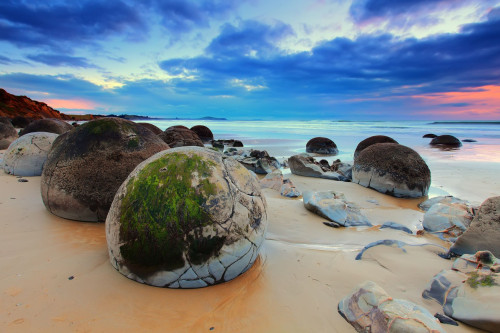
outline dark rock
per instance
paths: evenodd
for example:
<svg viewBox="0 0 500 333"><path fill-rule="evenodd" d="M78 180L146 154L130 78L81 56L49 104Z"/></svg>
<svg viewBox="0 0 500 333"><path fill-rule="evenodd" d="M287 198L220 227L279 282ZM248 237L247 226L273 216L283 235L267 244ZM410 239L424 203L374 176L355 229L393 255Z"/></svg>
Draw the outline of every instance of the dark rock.
<svg viewBox="0 0 500 333"><path fill-rule="evenodd" d="M335 222L323 222L323 224L330 227L337 228L344 227L340 224Z"/></svg>
<svg viewBox="0 0 500 333"><path fill-rule="evenodd" d="M11 120L12 124L15 128L24 128L33 120L20 116L16 116Z"/></svg>
<svg viewBox="0 0 500 333"><path fill-rule="evenodd" d="M230 155L248 169L258 174L266 174L271 173L276 170L280 168L280 164L276 158L269 156L268 151L250 150L249 155L244 152L240 150L241 155L238 154Z"/></svg>
<svg viewBox="0 0 500 333"><path fill-rule="evenodd" d="M471 139L464 139L460 141L470 143L474 142L477 142L477 140Z"/></svg>
<svg viewBox="0 0 500 333"><path fill-rule="evenodd" d="M80 125L76 122L72 122L71 124L73 127L77 127Z"/></svg>
<svg viewBox="0 0 500 333"><path fill-rule="evenodd" d="M315 137L307 142L306 147L306 152L310 153L325 154L334 155L338 154L338 150L336 144L331 140L327 138L323 137Z"/></svg>
<svg viewBox="0 0 500 333"><path fill-rule="evenodd" d="M8 125L12 125L12 123L10 119L6 117L0 117L0 123L3 124Z"/></svg>
<svg viewBox="0 0 500 333"><path fill-rule="evenodd" d="M438 313L437 313L433 316L438 319L440 323L456 326L459 326L459 324L454 320L442 314Z"/></svg>
<svg viewBox="0 0 500 333"><path fill-rule="evenodd" d="M424 137L422 138L435 138L438 136L434 134L426 134L422 136Z"/></svg>
<svg viewBox="0 0 500 333"><path fill-rule="evenodd" d="M409 234L413 234L413 233L410 229L403 225L395 222L386 222L381 225L380 229L389 228L402 231L407 233Z"/></svg>
<svg viewBox="0 0 500 333"><path fill-rule="evenodd" d="M382 193L391 195L397 197L421 197L427 195L430 186L431 176L430 171L427 165L417 152L405 146L393 143L381 143L372 145L361 151L361 152L354 161L353 172L353 181L363 186L374 189Z"/></svg>
<svg viewBox="0 0 500 333"><path fill-rule="evenodd" d="M365 139L360 142L357 146L354 153L354 158L356 158L362 150L374 144L381 143L398 143L398 142L390 137L382 135L375 135L377 136L372 136Z"/></svg>
<svg viewBox="0 0 500 333"><path fill-rule="evenodd" d="M430 145L439 146L454 147L458 147L462 146L462 144L460 140L455 137L451 135L442 135L436 137L431 140Z"/></svg>
<svg viewBox="0 0 500 333"><path fill-rule="evenodd" d="M185 127L180 125L174 126L168 128L158 136L172 148L178 147L189 146L195 146L204 147L204 145L196 133Z"/></svg>
<svg viewBox="0 0 500 333"><path fill-rule="evenodd" d="M153 132L155 135L159 135L159 134L163 133L163 131L155 125L150 123L142 122L137 122L137 124L146 128Z"/></svg>
<svg viewBox="0 0 500 333"><path fill-rule="evenodd" d="M212 146L216 148L220 148L224 149L224 147L243 147L243 143L242 142L238 140L231 139L229 140L213 140L212 142Z"/></svg>
<svg viewBox="0 0 500 333"><path fill-rule="evenodd" d="M22 130L20 131L19 136L21 136L33 132L46 132L58 134L62 134L73 129L74 127L65 121L57 119L38 119L40 120L35 120L29 124Z"/></svg>
<svg viewBox="0 0 500 333"><path fill-rule="evenodd" d="M17 180L19 181L17 182L28 182L28 180L27 179L22 178Z"/></svg>
<svg viewBox="0 0 500 333"><path fill-rule="evenodd" d="M41 192L43 201L47 209L57 216L80 221L104 221L116 191L133 169L141 162L156 153L169 148L161 139L150 131L130 121L118 118L103 118L98 120L90 121L58 137L54 142L43 170L41 180Z"/></svg>
<svg viewBox="0 0 500 333"><path fill-rule="evenodd" d="M5 122L0 122L0 150L7 149L12 142L18 138L18 135L16 130L12 124L8 120Z"/></svg>
<svg viewBox="0 0 500 333"><path fill-rule="evenodd" d="M203 125L197 125L195 126L194 126L190 129L193 131L199 136L203 143L210 143L214 138L212 131L207 127Z"/></svg>

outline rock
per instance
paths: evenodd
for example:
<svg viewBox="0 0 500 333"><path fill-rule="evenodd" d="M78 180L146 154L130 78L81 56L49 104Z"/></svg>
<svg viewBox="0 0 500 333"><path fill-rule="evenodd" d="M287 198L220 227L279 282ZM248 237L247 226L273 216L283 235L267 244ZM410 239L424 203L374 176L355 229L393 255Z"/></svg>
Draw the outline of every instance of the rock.
<svg viewBox="0 0 500 333"><path fill-rule="evenodd" d="M0 150L7 149L12 142L18 138L18 136L17 132L14 127L10 122L11 121L7 121L5 122L0 122Z"/></svg>
<svg viewBox="0 0 500 333"><path fill-rule="evenodd" d="M175 288L198 288L231 280L249 269L255 261L264 238L267 225L266 203L257 180L250 172L234 160L207 148L191 147L181 147L159 153L137 166L123 183L116 195L106 221L106 235L111 263L121 273L131 279L153 286Z"/></svg>
<svg viewBox="0 0 500 333"><path fill-rule="evenodd" d="M292 198L299 197L303 194L298 190L290 179L283 179L283 183L280 190L281 195L283 196Z"/></svg>
<svg viewBox="0 0 500 333"><path fill-rule="evenodd" d="M438 203L447 204L452 204L456 203L462 205L466 205L470 207L473 209L471 205L466 201L452 196L438 196L424 201L417 206L424 211L428 211L432 206Z"/></svg>
<svg viewBox="0 0 500 333"><path fill-rule="evenodd" d="M58 134L62 134L73 129L74 127L68 123L62 120L56 119L38 119L40 120L35 120L29 124L23 129L20 131L19 136L22 136L34 132L46 132Z"/></svg>
<svg viewBox="0 0 500 333"><path fill-rule="evenodd" d="M305 208L320 216L324 217L345 227L358 226L371 226L371 224L354 203L347 202L343 193L337 193L333 191L317 192L307 191L303 193L303 201Z"/></svg>
<svg viewBox="0 0 500 333"><path fill-rule="evenodd" d="M434 316L435 318L439 320L440 323L456 326L460 325L457 322L450 318L442 314L438 313L437 312Z"/></svg>
<svg viewBox="0 0 500 333"><path fill-rule="evenodd" d="M446 298L452 288L455 288L463 282L467 278L466 274L457 271L451 270L442 270L432 278L432 279L427 285L425 289L422 294L422 297L426 299L433 299L443 306L446 302Z"/></svg>
<svg viewBox="0 0 500 333"><path fill-rule="evenodd" d="M434 134L426 134L422 136L424 137L422 138L435 138L438 136Z"/></svg>
<svg viewBox="0 0 500 333"><path fill-rule="evenodd" d="M423 226L426 231L436 232L445 230L455 226L459 228L453 228L456 230L452 235L453 237L457 237L463 233L469 226L474 216L471 208L464 204L458 203L448 203L440 202L431 206L428 211L424 215L423 222Z"/></svg>
<svg viewBox="0 0 500 333"><path fill-rule="evenodd" d="M233 147L238 148L243 147L243 143L242 142L238 140L231 139L229 140L213 140L212 142L212 146L217 148L218 147L222 147L222 151L224 148L225 147Z"/></svg>
<svg viewBox="0 0 500 333"><path fill-rule="evenodd" d="M42 169L47 159L48 154L51 148L53 143L58 136L58 134L43 132L32 132L19 138L12 143L4 154L4 164L3 168L6 173L18 176L40 176L42 173Z"/></svg>
<svg viewBox="0 0 500 333"><path fill-rule="evenodd" d="M272 172L280 168L280 164L276 158L270 156L266 151L250 150L249 157L246 152L240 150L239 154L232 155L235 159L248 169L258 174L267 174Z"/></svg>
<svg viewBox="0 0 500 333"><path fill-rule="evenodd" d="M497 272L496 269L500 264L500 259L496 258L491 252L487 251L479 251L474 254L465 254L455 260L452 266L452 270L459 271L463 273L468 273L479 270L479 269L484 270L487 272L492 271Z"/></svg>
<svg viewBox="0 0 500 333"><path fill-rule="evenodd" d="M155 125L150 123L144 122L137 122L137 124L146 128L153 132L155 135L159 135L164 132L163 131Z"/></svg>
<svg viewBox="0 0 500 333"><path fill-rule="evenodd" d="M422 307L409 301L401 299L394 299L387 294L380 286L371 281L367 281L356 287L351 294L342 299L339 303L338 308L339 313L355 328L357 332L370 332L374 333L391 332L445 332L437 319L433 317L429 311Z"/></svg>
<svg viewBox="0 0 500 333"><path fill-rule="evenodd" d="M388 228L398 230L405 232L409 234L413 234L413 233L410 229L403 225L395 222L386 222L381 225L380 229Z"/></svg>
<svg viewBox="0 0 500 333"><path fill-rule="evenodd" d="M306 154L301 154L292 156L288 159L288 163L292 173L297 175L309 177L323 178L328 179L345 181L349 179L339 173L335 172L324 172L321 167L314 159L314 158Z"/></svg>
<svg viewBox="0 0 500 333"><path fill-rule="evenodd" d="M331 140L327 138L323 137L316 137L314 138L309 140L306 145L306 152L309 153L325 154L332 155L337 155L338 153L338 149L335 143Z"/></svg>
<svg viewBox="0 0 500 333"><path fill-rule="evenodd" d="M212 143L212 147L221 152L223 152L225 147L223 142L221 141L223 140L213 140Z"/></svg>
<svg viewBox="0 0 500 333"><path fill-rule="evenodd" d="M54 214L61 217L81 221L104 221L117 190L132 170L141 162L156 153L169 148L160 138L145 128L125 119L109 117L87 122L71 131L59 136L54 142L42 173L41 184L42 199L47 209Z"/></svg>
<svg viewBox="0 0 500 333"><path fill-rule="evenodd" d="M164 132L159 135L160 138L172 148L176 147L191 146L195 146L204 147L203 143L200 139L197 134L189 129L183 126L179 125L178 126L174 126L167 128Z"/></svg>
<svg viewBox="0 0 500 333"><path fill-rule="evenodd" d="M370 146L363 150L361 152L354 161L353 171L353 181L363 186L397 197L421 197L427 195L429 189L431 178L430 170L425 162L417 152L405 146L393 143L379 143Z"/></svg>
<svg viewBox="0 0 500 333"><path fill-rule="evenodd" d="M199 137L202 141L204 143L210 143L214 138L212 131L207 127L203 125L196 125L192 127L191 126L191 130L195 132Z"/></svg>
<svg viewBox="0 0 500 333"><path fill-rule="evenodd" d="M11 120L12 124L15 128L25 128L31 121L32 120L21 116L16 116Z"/></svg>
<svg viewBox="0 0 500 333"><path fill-rule="evenodd" d="M10 119L6 117L0 117L0 124L11 125L12 125L12 123Z"/></svg>
<svg viewBox="0 0 500 333"><path fill-rule="evenodd" d="M283 176L282 172L278 169L270 173L268 173L265 177L260 180L260 184L262 188L269 188L273 189L277 191L281 191L281 189L283 182Z"/></svg>
<svg viewBox="0 0 500 333"><path fill-rule="evenodd" d="M460 141L470 143L477 142L477 140L471 139L464 139Z"/></svg>
<svg viewBox="0 0 500 333"><path fill-rule="evenodd" d="M395 143L397 144L398 142L390 137L383 135L375 135L377 136L372 136L365 139L360 142L357 146L354 153L354 158L356 158L362 150L374 144L381 143Z"/></svg>
<svg viewBox="0 0 500 333"><path fill-rule="evenodd" d="M451 135L443 135L435 137L431 140L430 145L438 145L450 147L458 147L462 146L462 144L459 139Z"/></svg>
<svg viewBox="0 0 500 333"><path fill-rule="evenodd" d="M497 257L500 257L500 196L488 198L485 202L483 202L467 230L460 236L450 249L450 252L458 255L475 253L479 251L487 250Z"/></svg>

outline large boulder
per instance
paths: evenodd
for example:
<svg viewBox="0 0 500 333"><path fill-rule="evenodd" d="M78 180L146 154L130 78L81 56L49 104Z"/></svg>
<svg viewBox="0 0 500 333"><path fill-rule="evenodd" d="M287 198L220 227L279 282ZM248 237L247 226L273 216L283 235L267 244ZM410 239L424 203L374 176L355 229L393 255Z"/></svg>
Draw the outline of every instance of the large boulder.
<svg viewBox="0 0 500 333"><path fill-rule="evenodd" d="M339 313L352 325L357 332L370 332L374 333L397 332L428 332L430 333L445 332L437 319L426 309L409 301L402 299L394 299L387 294L386 291L372 281L367 281L356 287L351 294L342 299L339 303L338 308Z"/></svg>
<svg viewBox="0 0 500 333"><path fill-rule="evenodd" d="M0 150L7 149L12 142L18 138L18 134L13 125L8 120L4 122L0 122Z"/></svg>
<svg viewBox="0 0 500 333"><path fill-rule="evenodd" d="M347 181L350 179L338 172L324 171L321 165L312 157L306 154L292 155L288 160L288 164L292 173L297 175L309 177L322 178L334 180Z"/></svg>
<svg viewBox="0 0 500 333"><path fill-rule="evenodd" d="M131 279L154 286L173 288L199 288L231 280L249 269L255 261L264 238L267 225L266 202L255 176L233 159L207 148L191 147L181 147L158 153L139 165L123 183L116 195L106 221L106 234L111 263L121 273Z"/></svg>
<svg viewBox="0 0 500 333"><path fill-rule="evenodd" d="M75 128L70 124L62 120L56 119L39 119L31 122L25 128L20 131L19 136L22 136L29 133L36 132L46 132L58 134L62 134Z"/></svg>
<svg viewBox="0 0 500 333"><path fill-rule="evenodd" d="M356 158L362 150L374 144L381 143L398 143L398 142L390 137L383 135L375 135L377 136L372 136L365 139L360 142L357 146L354 153L354 158Z"/></svg>
<svg viewBox="0 0 500 333"><path fill-rule="evenodd" d="M150 123L142 122L138 122L137 124L146 128L150 130L155 134L158 135L162 133L163 133L163 131L155 125Z"/></svg>
<svg viewBox="0 0 500 333"><path fill-rule="evenodd" d="M192 127L191 126L191 130L195 132L199 137L202 141L204 143L210 143L214 138L212 131L207 127L203 125L196 125Z"/></svg>
<svg viewBox="0 0 500 333"><path fill-rule="evenodd" d="M461 141L457 138L451 135L441 135L436 137L431 140L430 145L436 146L453 147L458 147L462 146L462 145Z"/></svg>
<svg viewBox="0 0 500 333"><path fill-rule="evenodd" d="M159 134L159 137L171 147L171 148L187 146L195 146L204 147L203 143L195 132L181 125L173 126L166 129L163 133Z"/></svg>
<svg viewBox="0 0 500 333"><path fill-rule="evenodd" d="M374 189L382 193L388 194L397 197L419 197L426 196L430 187L431 179L430 171L427 165L417 152L405 146L393 143L381 143L372 145L361 151L361 152L354 161L353 172L353 181L363 186Z"/></svg>
<svg viewBox="0 0 500 333"><path fill-rule="evenodd" d="M472 254L478 251L486 250L492 252L496 257L500 257L500 196L488 198L485 202L483 202L467 230L461 235L450 249L450 252L458 255L467 254Z"/></svg>
<svg viewBox="0 0 500 333"><path fill-rule="evenodd" d="M338 149L335 143L330 139L323 137L316 137L314 138L309 140L306 145L306 152L311 153L323 154L334 155L338 154Z"/></svg>
<svg viewBox="0 0 500 333"><path fill-rule="evenodd" d="M41 183L41 192L43 201L48 210L59 217L82 221L104 221L117 190L132 170L141 162L158 152L170 148L164 142L150 131L135 123L121 118L103 118L88 122L60 136L56 139L50 152L42 174Z"/></svg>
<svg viewBox="0 0 500 333"><path fill-rule="evenodd" d="M3 168L6 173L18 176L40 176L48 155L53 143L58 136L58 134L43 132L32 132L19 138L12 143L4 154L4 164Z"/></svg>

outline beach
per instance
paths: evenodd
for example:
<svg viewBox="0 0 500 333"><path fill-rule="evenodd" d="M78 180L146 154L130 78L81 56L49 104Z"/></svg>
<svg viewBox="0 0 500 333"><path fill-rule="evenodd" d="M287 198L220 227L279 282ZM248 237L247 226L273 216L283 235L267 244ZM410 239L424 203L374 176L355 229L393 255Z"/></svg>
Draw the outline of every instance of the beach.
<svg viewBox="0 0 500 333"><path fill-rule="evenodd" d="M65 220L49 213L44 207L40 194L40 177L26 177L29 182L18 182L18 178L0 172L0 268L1 313L0 331L9 332L212 332L354 332L353 328L337 311L338 302L366 279L376 282L394 298L402 298L427 308L431 313L442 312L442 308L437 302L422 298L422 293L432 277L443 269L450 269L452 261L438 257L451 245L428 233L422 236L410 235L398 230L365 227L331 228L321 223L327 220L305 209L301 199L285 198L272 189L263 189L267 201L268 227L266 238L257 261L249 271L229 282L201 289L183 290L163 289L140 284L121 275L110 265L103 223L88 223ZM401 130L396 140L408 145L421 154L431 170L432 180L429 196L452 195L478 205L489 197L499 195L500 138L488 136L488 130L470 137L479 142L453 151L430 149L420 135L425 125L415 130L401 129L383 130L372 126L370 130L393 134ZM284 173L301 192L333 190L344 193L348 201L354 202L375 226L390 221L399 223L414 231L422 229L423 212L417 207L426 197L415 199L398 199L352 183L298 176L285 169ZM255 149L265 149L282 160L291 155L305 151L304 143L314 133L329 135L339 146L340 154L330 158L352 163L352 154L359 140L372 135L365 129L358 129L354 134L346 129L337 136L326 129L324 133L314 128L304 131L300 128L294 132L286 132L276 136L239 131L245 145ZM395 239L409 244L404 251L398 247L378 246L367 250L360 261L354 258L366 244L382 239ZM461 322L459 326L442 325L447 332L481 332ZM217 138L228 138L238 132L236 127L222 134L218 126L209 124ZM470 132L460 129L461 139Z"/></svg>

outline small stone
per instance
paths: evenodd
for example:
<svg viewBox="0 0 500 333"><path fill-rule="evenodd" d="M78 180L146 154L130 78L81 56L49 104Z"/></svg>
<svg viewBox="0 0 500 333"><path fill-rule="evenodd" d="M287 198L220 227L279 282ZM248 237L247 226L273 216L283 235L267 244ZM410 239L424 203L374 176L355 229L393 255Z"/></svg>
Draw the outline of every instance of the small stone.
<svg viewBox="0 0 500 333"><path fill-rule="evenodd" d="M68 280L73 280L74 278L74 276L70 276L69 275Z"/></svg>
<svg viewBox="0 0 500 333"><path fill-rule="evenodd" d="M18 179L18 182L28 182L28 180L26 179Z"/></svg>

